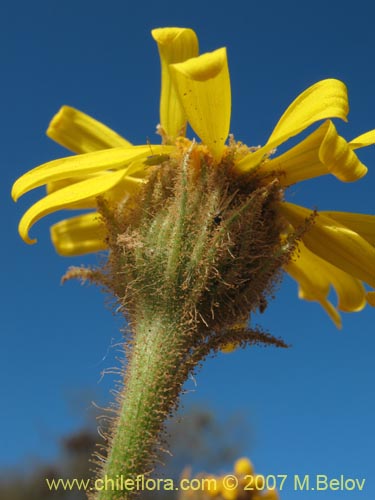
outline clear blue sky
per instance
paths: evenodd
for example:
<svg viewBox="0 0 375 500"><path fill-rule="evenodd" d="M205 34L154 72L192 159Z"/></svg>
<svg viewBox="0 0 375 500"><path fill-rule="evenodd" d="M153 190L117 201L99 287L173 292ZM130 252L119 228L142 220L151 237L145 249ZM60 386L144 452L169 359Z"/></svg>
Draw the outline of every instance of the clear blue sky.
<svg viewBox="0 0 375 500"><path fill-rule="evenodd" d="M369 1L259 2L232 0L219 6L217 1L173 1L69 0L63 2L35 0L3 4L0 17L1 201L1 347L0 356L1 425L0 466L28 465L33 457L53 458L57 437L80 427L89 411L87 402L74 412L68 403L91 391L98 402L105 401L113 380L108 376L99 382L101 371L117 363L111 344L120 340L120 320L114 318L99 290L72 282L60 287L59 279L69 265L95 263L96 257L64 259L56 255L49 240L48 228L55 216L39 223L32 231L40 243L29 248L16 234L20 214L41 194L33 192L15 206L8 195L13 181L24 172L41 163L69 154L43 135L49 120L62 104L70 104L98 118L137 144L152 136L158 119L159 59L149 30L162 26L186 26L197 30L202 53L225 45L228 49L233 99L231 132L251 146L264 143L282 112L297 94L321 78L336 77L348 85L351 109L348 124L338 124L339 131L348 139L375 127L374 10ZM246 448L261 473L344 475L368 479L363 493L324 493L324 499L338 498L374 499L375 477L373 466L375 402L374 391L375 310L368 308L360 314L344 315L344 329L339 333L318 305L298 301L295 284L287 277L273 302L258 322L294 346L289 350L250 349L208 360L198 375L196 391L184 397L184 402L205 401L221 415L243 412L255 438ZM374 213L375 147L358 152L370 169L366 178L349 186L329 177L301 184L289 190L288 199L314 208ZM302 496L288 488L283 492L283 500ZM307 499L319 494L302 494Z"/></svg>

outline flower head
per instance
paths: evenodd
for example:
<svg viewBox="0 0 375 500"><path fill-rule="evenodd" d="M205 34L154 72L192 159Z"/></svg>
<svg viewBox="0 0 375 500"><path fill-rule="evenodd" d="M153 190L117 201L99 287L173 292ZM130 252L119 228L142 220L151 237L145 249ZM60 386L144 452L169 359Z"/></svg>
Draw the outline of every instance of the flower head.
<svg viewBox="0 0 375 500"><path fill-rule="evenodd" d="M375 131L370 131L348 142L337 133L331 118L347 120L348 108L347 90L343 83L334 79L322 80L308 88L294 100L281 117L264 146L257 148L249 148L228 138L230 128L231 92L226 48L198 56L198 40L193 30L180 28L153 29L152 34L158 45L162 72L159 133L162 138L162 145L133 145L112 130L76 109L64 105L53 119L47 132L50 137L77 154L41 165L22 176L15 182L12 193L15 200L33 188L46 185L47 195L31 207L22 217L19 227L20 236L29 244L37 241L29 238L29 229L41 218L60 209L95 209L88 213L64 220L51 227L51 236L56 250L63 255L77 255L106 249L109 245L106 228L96 209L98 196L110 206L133 206L142 187L148 184L157 165L185 163L191 171L201 171L203 163L210 170L225 170L235 186L225 206L213 208L206 213L220 226L226 212L233 217L232 199L242 191L256 191L268 186L280 192L292 184L330 173L343 182L354 182L366 175L367 169L356 155L355 150L375 143ZM272 212L280 223L278 236L280 252L289 250L291 257L283 261L284 269L299 283L299 297L320 303L337 326L342 326L338 310L350 312L359 311L368 303L375 305L375 292L366 292L363 283L375 288L375 216L330 211L316 212L284 201L275 195L273 199ZM317 122L321 122L318 128L285 153L275 156L275 148ZM202 142L192 142L184 138L187 122ZM328 299L331 287L337 292L338 304L336 308Z"/></svg>

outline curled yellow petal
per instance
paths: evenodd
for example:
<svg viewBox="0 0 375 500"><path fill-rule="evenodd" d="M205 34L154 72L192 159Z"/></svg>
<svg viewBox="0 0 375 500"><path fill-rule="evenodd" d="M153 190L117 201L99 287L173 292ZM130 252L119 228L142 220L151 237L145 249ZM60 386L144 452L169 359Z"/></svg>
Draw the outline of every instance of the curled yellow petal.
<svg viewBox="0 0 375 500"><path fill-rule="evenodd" d="M65 256L75 256L105 250L107 247L105 240L106 235L104 226L97 211L92 213L84 214L61 221L53 225L50 229L52 242L58 254Z"/></svg>
<svg viewBox="0 0 375 500"><path fill-rule="evenodd" d="M31 240L28 235L30 228L39 220L43 217L58 210L69 208L79 208L85 200L91 200L93 197L98 196L114 188L125 176L126 172L121 170L104 176L95 177L69 186L59 190L45 197L34 204L23 216L19 224L19 234L26 243L33 244L37 239Z"/></svg>
<svg viewBox="0 0 375 500"><path fill-rule="evenodd" d="M172 140L178 136L185 134L186 122L186 115L184 110L178 97L171 78L169 65L182 62L198 55L198 40L196 35L193 30L184 28L158 28L151 31L154 40L157 42L161 64L161 87L160 110L160 123L167 136Z"/></svg>
<svg viewBox="0 0 375 500"><path fill-rule="evenodd" d="M52 139L61 145L74 152L79 154L92 152L105 149L121 147L128 147L132 144L126 140L110 128L86 114L72 107L66 106L62 106L50 123L46 133Z"/></svg>
<svg viewBox="0 0 375 500"><path fill-rule="evenodd" d="M56 181L72 177L85 177L93 173L110 170L124 169L132 162L135 166L131 173L135 174L135 169L144 170L146 167L140 163L133 163L138 159L145 158L150 155L150 145L143 145L141 146L134 146L127 148L116 148L105 150L54 160L37 167L26 173L15 182L12 189L12 196L15 201L21 196L30 190L53 181ZM172 148L166 146L152 145L152 153L159 153L166 152Z"/></svg>
<svg viewBox="0 0 375 500"><path fill-rule="evenodd" d="M358 180L367 173L367 168L361 163L344 138L338 135L333 124L328 129L326 134L322 142L319 152L319 157L323 164L327 165L331 173L344 182L350 182Z"/></svg>
<svg viewBox="0 0 375 500"><path fill-rule="evenodd" d="M260 168L258 172L262 173L279 176L281 184L287 186L305 180L331 173L336 176L339 180L347 182L357 180L366 174L367 169L359 160L346 141L338 135L334 124L330 121L326 121L316 130L302 141L285 153L275 158L265 162Z"/></svg>
<svg viewBox="0 0 375 500"><path fill-rule="evenodd" d="M327 299L330 287L331 285L335 289L338 299L338 309L347 312L357 312L363 309L366 304L366 292L361 282L355 278L322 259L309 250L302 242L299 242L298 249L289 263L285 266L285 270L299 283L299 297L307 300L318 301L326 311L334 322L337 327L341 328L341 319L339 314L335 307Z"/></svg>
<svg viewBox="0 0 375 500"><path fill-rule="evenodd" d="M370 286L375 287L375 248L357 233L345 226L327 216L320 213L314 215L314 212L305 208L289 203L284 202L279 205L279 210L294 228L300 228L306 226L306 230L302 234L302 239L308 249L323 259L346 272L356 278L369 284ZM311 222L306 225L307 220Z"/></svg>
<svg viewBox="0 0 375 500"><path fill-rule="evenodd" d="M325 272L327 277L338 295L338 307L341 311L348 312L357 312L362 310L366 304L366 292L360 280L357 279L333 265L321 259L323 263L321 267L323 272Z"/></svg>
<svg viewBox="0 0 375 500"><path fill-rule="evenodd" d="M277 157L264 162L258 172L278 177L283 186L288 186L308 179L327 174L328 172L326 166L319 160L319 152L320 146L329 126L328 122L325 122L315 131L295 146L283 154Z"/></svg>
<svg viewBox="0 0 375 500"><path fill-rule="evenodd" d="M371 245L375 246L375 216L366 214L352 213L348 212L326 211L321 211L320 214L327 216L357 233L363 238L368 241Z"/></svg>
<svg viewBox="0 0 375 500"><path fill-rule="evenodd" d="M286 270L297 270L303 276L302 280L297 279L304 291L305 298L310 297L310 300L325 300L332 285L335 290L338 298L338 308L343 311L348 312L356 312L362 310L366 304L366 292L361 282L357 279L333 265L319 257L312 252L300 241L297 250L291 260L286 266Z"/></svg>
<svg viewBox="0 0 375 500"><path fill-rule="evenodd" d="M184 108L190 124L194 131L209 148L216 159L220 159L224 149L224 145L229 133L231 106L231 95L229 71L228 67L226 49L222 48L213 52L205 54L182 63L171 65L171 72L180 100Z"/></svg>
<svg viewBox="0 0 375 500"><path fill-rule="evenodd" d="M340 329L342 328L342 319L340 314L334 305L327 299L318 300L321 306L326 312L337 328ZM299 298L304 300L311 301L315 301L318 299L312 295L308 290L300 286L299 291Z"/></svg>
<svg viewBox="0 0 375 500"><path fill-rule="evenodd" d="M271 150L302 131L317 121L328 118L339 118L347 121L347 115L349 110L346 87L341 81L334 79L327 79L318 82L307 89L294 100L284 113L277 124L267 142L266 145L242 159L237 165L237 170L241 172L247 172L258 165L262 160Z"/></svg>
<svg viewBox="0 0 375 500"><path fill-rule="evenodd" d="M321 261L300 242L296 253L285 267L286 272L299 283L299 298L306 300L319 302L339 329L342 325L340 315L334 306L327 298L330 287L330 282L322 272L320 265Z"/></svg>

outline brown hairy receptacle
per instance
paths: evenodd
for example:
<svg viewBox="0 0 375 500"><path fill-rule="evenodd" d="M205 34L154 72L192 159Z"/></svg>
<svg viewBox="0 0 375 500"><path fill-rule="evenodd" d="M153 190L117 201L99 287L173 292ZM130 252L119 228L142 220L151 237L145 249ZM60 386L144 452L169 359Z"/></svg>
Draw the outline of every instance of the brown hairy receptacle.
<svg viewBox="0 0 375 500"><path fill-rule="evenodd" d="M157 312L175 309L191 322L202 335L215 335L248 318L249 313L265 309L268 298L280 280L281 269L290 257L292 245L282 245L280 236L284 228L284 221L278 216L276 205L284 194L276 179L265 185L256 175L239 178L232 173L232 162L229 154L219 166L213 166L210 157L195 146L180 159L168 160L150 172L148 182L130 206L120 204L112 210L102 199L99 208L108 232L109 259L102 272L101 281L114 295L133 322L141 305Z"/></svg>

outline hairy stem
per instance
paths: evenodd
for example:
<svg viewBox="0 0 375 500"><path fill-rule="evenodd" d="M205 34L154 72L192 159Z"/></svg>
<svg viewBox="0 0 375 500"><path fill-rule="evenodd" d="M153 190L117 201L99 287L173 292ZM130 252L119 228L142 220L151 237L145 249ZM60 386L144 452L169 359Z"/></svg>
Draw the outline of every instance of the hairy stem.
<svg viewBox="0 0 375 500"><path fill-rule="evenodd" d="M135 479L139 475L147 475L151 472L156 446L160 441L164 423L175 407L181 387L187 374L185 369L181 369L180 365L181 349L177 346L183 344L181 326L170 318L158 318L147 314L137 323L134 341L125 379L124 393L120 401L121 405L119 415L110 445L110 452L102 473L102 479L108 478L115 480L121 475L125 479ZM96 500L104 500L129 499L136 496L137 491L114 491L110 488L97 493Z"/></svg>

